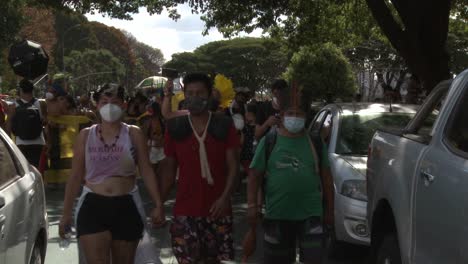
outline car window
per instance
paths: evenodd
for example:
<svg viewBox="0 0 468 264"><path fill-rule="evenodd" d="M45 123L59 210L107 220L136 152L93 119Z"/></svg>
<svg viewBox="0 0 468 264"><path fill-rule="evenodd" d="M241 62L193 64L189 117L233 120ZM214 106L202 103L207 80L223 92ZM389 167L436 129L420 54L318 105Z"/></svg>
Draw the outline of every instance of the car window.
<svg viewBox="0 0 468 264"><path fill-rule="evenodd" d="M2 186L9 181L18 175L14 161L12 157L9 149L3 140L0 140L0 186Z"/></svg>
<svg viewBox="0 0 468 264"><path fill-rule="evenodd" d="M443 104L443 100L445 97L441 99L441 100L433 111L431 115L427 116L422 125L419 129L417 133L417 134L421 136L428 137L432 136L432 133L435 122L440 112L440 110Z"/></svg>
<svg viewBox="0 0 468 264"><path fill-rule="evenodd" d="M468 111L466 111L466 107L468 103L468 92L465 92L464 96L461 99L457 104L457 105L453 112L453 118L449 124L449 127L446 134L449 144L457 150L468 154Z"/></svg>
<svg viewBox="0 0 468 264"><path fill-rule="evenodd" d="M433 131L441 109L445 103L445 99L449 90L451 83L450 79L442 82L437 85L431 93L426 99L424 104L420 107L415 117L408 125L403 132L405 137L420 142L424 144L428 144L431 140Z"/></svg>
<svg viewBox="0 0 468 264"><path fill-rule="evenodd" d="M323 140L328 144L330 141L331 133L332 129L333 115L330 113L328 113L324 120L323 124L320 129L320 134Z"/></svg>
<svg viewBox="0 0 468 264"><path fill-rule="evenodd" d="M336 153L343 155L367 155L369 144L374 134L377 129L401 129L405 127L413 117L415 115L411 113L389 113L370 113L352 114L344 115L340 118L340 122L336 148Z"/></svg>
<svg viewBox="0 0 468 264"><path fill-rule="evenodd" d="M324 117L327 112L325 111L321 111L311 125L311 128L310 128L312 132L317 132L320 128L322 124L323 120Z"/></svg>

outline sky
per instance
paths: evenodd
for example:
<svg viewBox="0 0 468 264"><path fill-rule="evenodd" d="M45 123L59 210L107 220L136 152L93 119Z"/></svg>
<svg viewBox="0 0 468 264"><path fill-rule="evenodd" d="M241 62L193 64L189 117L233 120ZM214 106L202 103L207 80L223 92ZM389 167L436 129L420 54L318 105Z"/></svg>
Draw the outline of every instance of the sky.
<svg viewBox="0 0 468 264"><path fill-rule="evenodd" d="M100 14L87 14L86 17L91 21L95 21L127 31L133 34L137 40L153 47L158 48L163 52L166 62L171 59L172 54L181 52L192 51L198 47L206 43L223 39L222 34L216 29L211 29L207 36L203 36L202 32L204 28L204 23L200 18L200 14L192 14L190 7L187 5L180 5L178 11L181 17L177 22L169 18L166 10L161 15L150 15L145 8L141 8L139 13L132 16L133 20L126 20L112 19L108 17L104 17ZM262 35L262 30L257 30L249 34L241 34L244 36L258 37Z"/></svg>

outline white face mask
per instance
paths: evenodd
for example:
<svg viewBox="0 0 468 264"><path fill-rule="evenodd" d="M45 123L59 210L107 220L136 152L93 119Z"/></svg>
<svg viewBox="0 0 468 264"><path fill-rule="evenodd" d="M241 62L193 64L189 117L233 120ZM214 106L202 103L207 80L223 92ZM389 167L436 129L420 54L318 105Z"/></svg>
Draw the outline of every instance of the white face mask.
<svg viewBox="0 0 468 264"><path fill-rule="evenodd" d="M120 119L122 116L123 112L122 108L115 104L107 103L109 104L104 105L99 111L100 115L104 121L112 123Z"/></svg>
<svg viewBox="0 0 468 264"><path fill-rule="evenodd" d="M244 128L245 124L245 122L243 116L239 114L234 114L232 117L234 122L235 128L238 130L242 130Z"/></svg>
<svg viewBox="0 0 468 264"><path fill-rule="evenodd" d="M54 99L54 94L49 92L48 91L45 95L45 96L47 100L51 100Z"/></svg>
<svg viewBox="0 0 468 264"><path fill-rule="evenodd" d="M291 133L295 134L300 132L304 129L305 125L305 118L293 117L285 117L284 120L283 124L286 129Z"/></svg>

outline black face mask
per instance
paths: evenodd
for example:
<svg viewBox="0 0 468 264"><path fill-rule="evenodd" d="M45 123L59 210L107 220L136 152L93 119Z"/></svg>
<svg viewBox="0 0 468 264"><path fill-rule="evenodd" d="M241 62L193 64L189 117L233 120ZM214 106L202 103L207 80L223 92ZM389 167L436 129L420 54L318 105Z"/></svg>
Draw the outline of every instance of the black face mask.
<svg viewBox="0 0 468 264"><path fill-rule="evenodd" d="M188 97L186 98L184 103L186 108L189 110L192 115L198 115L202 113L207 110L209 106L208 104L208 100L209 99L196 96L191 96L193 97Z"/></svg>

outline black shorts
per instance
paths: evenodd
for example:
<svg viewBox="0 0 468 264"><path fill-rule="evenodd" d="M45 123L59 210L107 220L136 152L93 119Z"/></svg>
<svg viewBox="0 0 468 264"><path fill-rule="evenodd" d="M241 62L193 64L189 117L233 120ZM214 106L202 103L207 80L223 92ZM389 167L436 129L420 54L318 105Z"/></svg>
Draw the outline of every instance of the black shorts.
<svg viewBox="0 0 468 264"><path fill-rule="evenodd" d="M77 237L108 231L112 234L112 240L134 241L142 238L144 226L141 216L131 195L115 196L110 197L92 193L87 193L77 215Z"/></svg>
<svg viewBox="0 0 468 264"><path fill-rule="evenodd" d="M295 263L296 257L296 248L299 247L300 251L300 261L310 263L321 263L324 253L324 231L321 218L319 217L312 217L301 221L274 220L264 219L264 264L288 264Z"/></svg>

